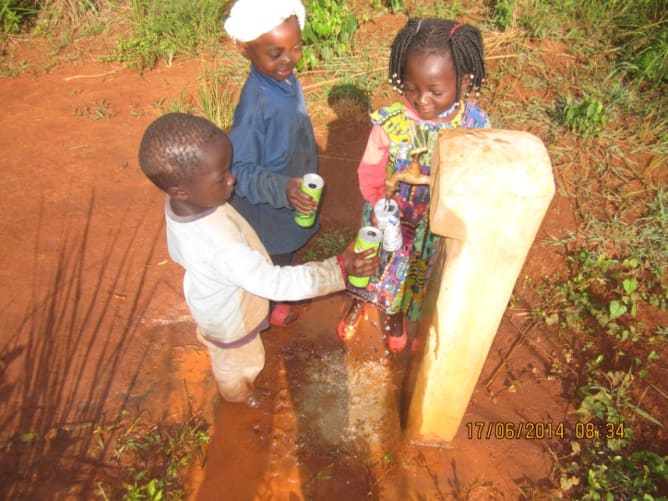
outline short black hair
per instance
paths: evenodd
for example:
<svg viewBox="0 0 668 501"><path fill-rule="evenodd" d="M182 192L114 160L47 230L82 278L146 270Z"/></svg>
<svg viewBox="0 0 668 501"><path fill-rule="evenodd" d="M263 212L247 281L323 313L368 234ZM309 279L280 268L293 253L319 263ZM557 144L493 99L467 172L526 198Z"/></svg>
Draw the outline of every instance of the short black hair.
<svg viewBox="0 0 668 501"><path fill-rule="evenodd" d="M455 21L431 18L413 18L400 30L392 43L388 75L390 84L399 92L403 93L403 84L406 61L411 54L416 52L431 53L442 55L450 55L454 64L457 78L456 103L461 99L461 82L464 76L469 75L471 79L465 93L474 91L478 94L485 77L484 54L482 37L479 30L471 25L459 23Z"/></svg>
<svg viewBox="0 0 668 501"><path fill-rule="evenodd" d="M196 173L201 163L201 156L202 148L218 134L226 137L224 132L213 123L203 118L183 113L169 113L160 117L151 123L145 131L140 144L139 153L139 160L140 166L145 175L159 188L165 191L170 187L190 178Z"/></svg>

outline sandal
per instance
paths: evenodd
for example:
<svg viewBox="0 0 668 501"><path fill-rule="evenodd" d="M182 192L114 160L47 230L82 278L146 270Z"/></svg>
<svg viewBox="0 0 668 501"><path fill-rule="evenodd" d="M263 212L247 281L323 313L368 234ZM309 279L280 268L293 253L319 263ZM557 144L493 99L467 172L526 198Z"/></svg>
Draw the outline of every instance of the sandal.
<svg viewBox="0 0 668 501"><path fill-rule="evenodd" d="M342 341L348 341L354 337L364 312L365 308L365 303L357 299L354 299L352 304L337 326L337 334Z"/></svg>
<svg viewBox="0 0 668 501"><path fill-rule="evenodd" d="M408 338L403 319L403 315L399 314L383 314L382 325L383 333L386 334L386 341L389 351L394 354L400 354L406 347Z"/></svg>
<svg viewBox="0 0 668 501"><path fill-rule="evenodd" d="M288 303L277 303L272 310L269 319L270 324L275 327L286 327L295 323L299 317L298 312L292 308Z"/></svg>

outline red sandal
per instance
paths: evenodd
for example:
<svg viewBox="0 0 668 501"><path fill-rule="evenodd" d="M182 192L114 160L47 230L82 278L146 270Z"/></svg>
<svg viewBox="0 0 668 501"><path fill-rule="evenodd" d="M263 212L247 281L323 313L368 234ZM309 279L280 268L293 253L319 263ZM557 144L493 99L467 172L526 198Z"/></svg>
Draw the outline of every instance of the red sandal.
<svg viewBox="0 0 668 501"><path fill-rule="evenodd" d="M286 327L292 325L298 320L299 316L298 312L292 308L290 304L284 303L277 303L272 310L269 319L270 324L275 327Z"/></svg>
<svg viewBox="0 0 668 501"><path fill-rule="evenodd" d="M394 354L398 354L402 352L405 348L407 344L407 339L408 339L406 331L404 330L401 336L397 336L389 335L387 337L387 344L389 351Z"/></svg>
<svg viewBox="0 0 668 501"><path fill-rule="evenodd" d="M386 341L389 351L394 354L400 354L406 347L408 338L402 314L394 314L392 315L384 314L382 320L382 330L386 337ZM398 334L399 329L401 329L401 333Z"/></svg>

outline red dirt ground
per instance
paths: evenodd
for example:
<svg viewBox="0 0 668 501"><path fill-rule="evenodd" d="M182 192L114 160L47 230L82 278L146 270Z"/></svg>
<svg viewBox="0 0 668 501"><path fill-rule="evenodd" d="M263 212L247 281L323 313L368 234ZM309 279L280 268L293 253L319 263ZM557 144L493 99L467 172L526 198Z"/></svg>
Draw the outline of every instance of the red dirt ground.
<svg viewBox="0 0 668 501"><path fill-rule="evenodd" d="M555 351L546 332L538 332L521 309L507 311L457 437L448 447L432 448L403 443L396 426L388 425L388 440L380 445L380 452L327 441L315 433L301 394L312 358L370 360L386 372L388 387L398 394L406 360L388 361L371 323L350 347L341 346L333 331L346 300L341 294L322 299L304 308L298 326L265 332L268 363L257 384L267 390L269 402L257 412L229 404L217 405L205 350L198 344L181 292L182 270L168 259L163 229L163 196L142 176L137 163L137 146L143 130L157 115L156 102L194 92L201 61L183 59L141 74L82 56L38 74L31 70L0 81L3 110L0 119L2 162L2 234L5 242L0 264L2 282L0 342L1 440L8 454L0 465L5 473L0 496L15 499L78 499L95 497L96 481L114 466L94 457L96 425L113 422L123 410L151 422L179 420L200 411L212 425L213 439L205 469L196 466L191 485L198 499L251 499L310 499L489 499L518 499L525 493L548 497L553 488L550 449L559 449L566 439L538 440L471 439L465 422L529 421L547 423L573 421L559 381L548 376ZM355 169L366 141L368 124L338 120L331 111L314 124L321 153L321 172L329 186L322 211L322 228L357 227L362 201L357 189ZM536 241L575 226L571 201L557 192ZM520 277L541 277L552 273L557 251L535 244ZM90 115L102 104L113 116L96 119ZM42 68L45 60L27 59ZM349 428L329 430L340 435Z"/></svg>

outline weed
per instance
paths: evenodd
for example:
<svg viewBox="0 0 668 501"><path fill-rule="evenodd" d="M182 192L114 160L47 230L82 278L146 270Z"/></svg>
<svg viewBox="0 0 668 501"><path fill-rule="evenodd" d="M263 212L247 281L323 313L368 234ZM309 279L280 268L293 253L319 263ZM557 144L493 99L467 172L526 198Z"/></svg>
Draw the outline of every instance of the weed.
<svg viewBox="0 0 668 501"><path fill-rule="evenodd" d="M580 135L586 139L598 136L603 130L605 126L607 118L603 110L603 104L599 101L593 98L586 97L579 101L574 101L570 99L557 104L557 109L561 110L561 119L563 124L571 131Z"/></svg>
<svg viewBox="0 0 668 501"><path fill-rule="evenodd" d="M200 1L194 0L179 1L175 0L164 1L154 0L133 0L133 35L127 39L119 39L117 46L116 59L139 71L152 67L160 60L165 60L169 66L178 54L195 54L201 45L208 43L213 45L220 31L222 3L211 0Z"/></svg>
<svg viewBox="0 0 668 501"><path fill-rule="evenodd" d="M4 63L0 64L0 78L11 78L16 76L27 69L30 65L24 60L16 64L8 64Z"/></svg>
<svg viewBox="0 0 668 501"><path fill-rule="evenodd" d="M105 99L98 102L94 102L90 105L80 106L75 107L73 114L79 116L95 120L106 119L110 119L115 114L111 106Z"/></svg>
<svg viewBox="0 0 668 501"><path fill-rule="evenodd" d="M344 56L350 52L353 35L357 27L357 20L352 12L342 0L311 0L308 5L307 14L307 21L302 32L304 48L299 68L315 68L320 60L329 59L335 56Z"/></svg>
<svg viewBox="0 0 668 501"><path fill-rule="evenodd" d="M668 479L668 457L649 451L638 451L627 454L621 454L601 446L597 439L590 447L583 448L576 442L571 443L572 451L570 461L562 467L560 482L562 491L569 494L571 499L590 500L640 499L647 500L665 500L665 497L653 497L652 494L660 494L660 484Z"/></svg>
<svg viewBox="0 0 668 501"><path fill-rule="evenodd" d="M3 34L14 34L20 31L22 23L30 16L32 16L38 12L35 1L7 0L0 0L0 25Z"/></svg>
<svg viewBox="0 0 668 501"><path fill-rule="evenodd" d="M98 30L105 22L102 12L109 9L111 3L107 0L42 0L37 3L40 5L40 17L38 24L42 30L48 30L56 26L60 27L63 32L67 32L69 38L73 39L76 32L87 36L92 31Z"/></svg>
<svg viewBox="0 0 668 501"><path fill-rule="evenodd" d="M109 493L103 481L98 482L98 493L106 499L144 500L177 499L184 498L182 471L188 467L193 458L203 458L202 449L209 440L207 426L201 417L194 416L181 423L162 425L147 425L138 418L131 422L108 429L96 429L97 433L103 435L110 431L121 430L114 442L115 458L120 468L122 479L110 482ZM105 437L99 439L101 443L105 443Z"/></svg>
<svg viewBox="0 0 668 501"><path fill-rule="evenodd" d="M367 122L370 110L370 101L366 92L354 84L344 83L332 87L329 92L327 98L327 102L337 115L338 119L347 121L360 122Z"/></svg>
<svg viewBox="0 0 668 501"><path fill-rule="evenodd" d="M458 19L461 15L467 11L467 9L457 1L449 2L444 2L436 1L430 6L421 5L419 1L415 3L419 4L410 12L411 16L418 17L433 17L451 19Z"/></svg>
<svg viewBox="0 0 668 501"><path fill-rule="evenodd" d="M224 130L229 131L232 126L234 110L235 104L237 100L237 92L233 85L224 79L222 73L215 68L210 69L204 69L200 79L198 90L199 104L204 116Z"/></svg>
<svg viewBox="0 0 668 501"><path fill-rule="evenodd" d="M550 303L561 321L561 328L583 334L579 345L572 350L579 352L584 360L583 372L587 381L576 391L580 401L578 412L587 427L591 426L591 435L577 437L589 440L587 447L574 447L572 454L574 460L560 467L561 489L578 499L603 499L602 495L615 492L615 499L631 499L640 492L657 493L659 482L666 480L665 458L651 451L633 450L634 426L640 417L645 423L660 426L664 424L636 403L634 395L634 382L646 380L659 356L649 345L662 333L651 333L635 318L639 302L649 303L663 295L661 283L644 272L638 260L632 258L616 259L582 250L566 259L572 264L572 276L564 281L547 287L548 294L552 291ZM555 313L544 312L543 318L550 318Z"/></svg>
<svg viewBox="0 0 668 501"><path fill-rule="evenodd" d="M191 96L187 95L182 89L174 100L169 100L166 98L162 98L153 103L152 105L157 115L173 112L192 113L195 109Z"/></svg>
<svg viewBox="0 0 668 501"><path fill-rule="evenodd" d="M514 21L515 0L499 0L494 3L491 19L494 26L499 30L504 31L513 25Z"/></svg>
<svg viewBox="0 0 668 501"><path fill-rule="evenodd" d="M390 12L395 13L403 11L405 8L405 0L372 0L372 7L374 10L382 8L387 8Z"/></svg>
<svg viewBox="0 0 668 501"><path fill-rule="evenodd" d="M557 295L553 299L563 306L560 314L566 326L592 332L601 327L618 345L627 341L637 342L641 335L640 326L633 323L639 301L665 306L663 299L665 288L659 281L643 274L639 261L633 258L621 260L608 258L603 254L596 256L587 251L580 251L577 255L566 258L573 264L575 272L572 277L556 286ZM595 324L586 320L596 320Z"/></svg>
<svg viewBox="0 0 668 501"><path fill-rule="evenodd" d="M613 41L618 47L616 71L651 87L659 88L666 83L667 73L668 47L668 17L665 7L665 2L658 0L639 0L633 4L616 2L617 9L613 17L613 21L617 29L612 32Z"/></svg>
<svg viewBox="0 0 668 501"><path fill-rule="evenodd" d="M637 193L637 198L629 207L638 210L636 204L642 204L643 210L630 225L617 215L606 219L601 219L588 212L583 215L583 227L578 236L584 247L592 254L600 254L608 253L617 256L626 256L627 264L636 266L638 273L647 273L644 285L655 289L653 294L645 298L651 306L664 309L668 306L662 292L668 288L665 271L668 267L668 248L665 244L665 236L668 232L668 194L662 186ZM574 242L575 236L570 234L565 241L554 240L550 244L563 245Z"/></svg>
<svg viewBox="0 0 668 501"><path fill-rule="evenodd" d="M522 29L526 31L528 37L544 40L561 32L562 28L562 24L551 5L547 1L534 0L525 4L525 7L517 12L517 23ZM559 11L561 14L565 9L561 4Z"/></svg>

